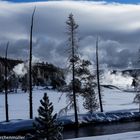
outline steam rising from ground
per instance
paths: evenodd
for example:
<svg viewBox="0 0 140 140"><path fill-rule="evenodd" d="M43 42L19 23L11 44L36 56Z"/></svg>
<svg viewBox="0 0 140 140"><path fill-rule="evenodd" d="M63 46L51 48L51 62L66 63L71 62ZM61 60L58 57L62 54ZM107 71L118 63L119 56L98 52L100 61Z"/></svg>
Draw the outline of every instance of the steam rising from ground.
<svg viewBox="0 0 140 140"><path fill-rule="evenodd" d="M101 77L102 77L101 83L105 85L113 85L118 87L121 88L125 89L132 88L131 84L132 86L133 77L132 77L127 74L128 75L124 74L123 74L120 72L113 73L111 70L106 69ZM17 65L13 68L14 73L18 76L22 77L26 74L28 73L29 63L30 62L24 62L26 63L22 63ZM40 60L36 57L33 56L32 65L36 65L35 64L40 62ZM66 81L68 84L71 80L71 75L69 72L67 75ZM89 68L92 74L93 71L93 68L91 67L89 67Z"/></svg>
<svg viewBox="0 0 140 140"><path fill-rule="evenodd" d="M131 85L132 85L133 77L132 77L128 75L124 75L120 72L112 73L112 71L105 71L102 79L102 83L106 85L109 84L107 85L112 85L122 88L126 89L127 88L132 88Z"/></svg>
<svg viewBox="0 0 140 140"><path fill-rule="evenodd" d="M14 73L18 76L22 77L28 72L28 68L27 63L23 63L16 65L13 69Z"/></svg>
<svg viewBox="0 0 140 140"><path fill-rule="evenodd" d="M16 65L13 69L14 72L17 76L22 77L26 74L28 73L29 65L29 61L27 62ZM32 66L35 65L35 64L40 62L40 59L34 56L32 58Z"/></svg>

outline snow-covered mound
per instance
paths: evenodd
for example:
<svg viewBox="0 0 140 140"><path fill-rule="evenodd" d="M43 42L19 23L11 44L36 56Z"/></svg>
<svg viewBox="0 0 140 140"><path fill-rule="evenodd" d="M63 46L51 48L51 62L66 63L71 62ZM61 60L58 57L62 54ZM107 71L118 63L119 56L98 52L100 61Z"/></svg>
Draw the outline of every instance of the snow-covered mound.
<svg viewBox="0 0 140 140"><path fill-rule="evenodd" d="M22 131L29 130L33 128L33 120L12 120L9 122L1 122L0 125L0 134L5 133L14 133Z"/></svg>
<svg viewBox="0 0 140 140"><path fill-rule="evenodd" d="M121 111L123 112L110 112L102 113L98 112L100 113L86 114L79 114L78 116L79 124L97 123L107 123L112 122L123 121L121 122L132 120L139 120L140 116L140 113L138 112L127 112ZM74 123L74 116L72 115L70 116L65 116L58 118L58 121L62 123L64 125L66 125Z"/></svg>
<svg viewBox="0 0 140 140"><path fill-rule="evenodd" d="M101 113L85 114L79 114L78 116L78 120L80 125L92 123L107 123L112 122L123 121L121 122L132 120L138 120L140 117L140 113L138 112L127 112L121 111L123 112L111 112ZM12 120L9 122L1 122L0 125L0 134L7 133L13 133L26 131L34 129L33 128L33 121L35 120ZM64 116L57 119L58 123L60 123L64 126L70 125L74 124L74 115L67 115L69 116Z"/></svg>

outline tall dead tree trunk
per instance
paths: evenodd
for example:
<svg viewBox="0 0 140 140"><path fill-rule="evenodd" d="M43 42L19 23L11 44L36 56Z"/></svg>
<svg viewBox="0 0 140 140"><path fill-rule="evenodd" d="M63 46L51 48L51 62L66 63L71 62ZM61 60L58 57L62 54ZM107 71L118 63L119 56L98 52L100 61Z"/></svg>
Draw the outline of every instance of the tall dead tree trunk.
<svg viewBox="0 0 140 140"><path fill-rule="evenodd" d="M99 100L100 107L100 111L103 112L102 98L101 94L100 81L100 77L99 64L98 51L98 39L97 37L96 44L96 63L97 77L97 84L98 88Z"/></svg>
<svg viewBox="0 0 140 140"><path fill-rule="evenodd" d="M29 60L29 115L31 120L33 117L33 106L32 91L32 38L33 32L34 20L34 16L36 8L36 6L33 11L31 21L30 36L30 45Z"/></svg>
<svg viewBox="0 0 140 140"><path fill-rule="evenodd" d="M75 125L78 126L78 116L77 111L76 98L76 94L75 89L76 91L75 86L75 55L74 46L75 46L74 42L74 38L73 33L74 35L74 29L72 25L71 36L72 40L71 40L72 54L73 61L72 62L72 86L73 90L72 88L73 94L74 105L75 119Z"/></svg>
<svg viewBox="0 0 140 140"><path fill-rule="evenodd" d="M69 46L71 47L70 50L71 48L70 54L70 58L69 62L70 60L70 64L72 67L71 66L72 74L72 86L73 102L74 107L75 119L75 126L78 126L78 116L77 109L76 96L75 81L75 69L76 57L76 53L75 51L77 46L76 43L76 31L78 27L78 25L76 24L72 14L70 14L67 21L66 22L68 29L69 40L68 38L69 42Z"/></svg>
<svg viewBox="0 0 140 140"><path fill-rule="evenodd" d="M10 121L9 120L9 116L8 103L8 84L7 77L8 79L7 74L7 56L9 44L9 42L8 42L6 47L5 56L5 111L6 115L5 113L6 117L6 122Z"/></svg>

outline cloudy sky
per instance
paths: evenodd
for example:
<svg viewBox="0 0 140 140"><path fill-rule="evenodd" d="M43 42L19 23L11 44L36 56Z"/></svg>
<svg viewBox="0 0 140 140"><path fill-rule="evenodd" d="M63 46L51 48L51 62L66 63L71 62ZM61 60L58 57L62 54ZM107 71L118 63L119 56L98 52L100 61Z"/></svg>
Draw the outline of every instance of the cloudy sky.
<svg viewBox="0 0 140 140"><path fill-rule="evenodd" d="M28 59L29 41L29 36L31 16L34 6L37 7L35 15L33 37L33 53L34 57L38 58L63 67L66 63L68 54L66 53L67 47L66 21L69 14L73 13L76 22L79 24L78 35L80 39L79 46L80 53L86 58L94 61L95 57L95 44L96 38L98 35L100 39L99 43L100 59L100 63L105 66L112 68L126 68L129 66L138 67L138 51L140 47L140 8L139 1L135 0L121 0L119 1L123 3L118 3L119 0L116 0L116 2L112 2L112 0L104 1L101 2L97 1L63 1L65 0L57 1L49 1L43 2L40 1L32 2L33 0L27 2L19 0L1 1L0 2L0 55L3 56L6 42L8 41L10 42L9 53L8 52L10 58L24 59ZM18 1L16 2L10 2L12 1Z"/></svg>

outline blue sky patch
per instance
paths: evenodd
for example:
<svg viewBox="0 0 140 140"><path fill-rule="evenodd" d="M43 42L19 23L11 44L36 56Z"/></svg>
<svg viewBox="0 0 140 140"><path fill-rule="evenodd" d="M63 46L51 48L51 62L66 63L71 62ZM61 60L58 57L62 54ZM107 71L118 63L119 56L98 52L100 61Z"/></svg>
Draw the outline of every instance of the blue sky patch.
<svg viewBox="0 0 140 140"><path fill-rule="evenodd" d="M140 0L106 0L104 1L111 2L124 3L130 3L135 4L140 3ZM31 2L44 1L52 1L50 0L8 0L6 1L15 2ZM100 1L98 0L86 0L89 1Z"/></svg>

